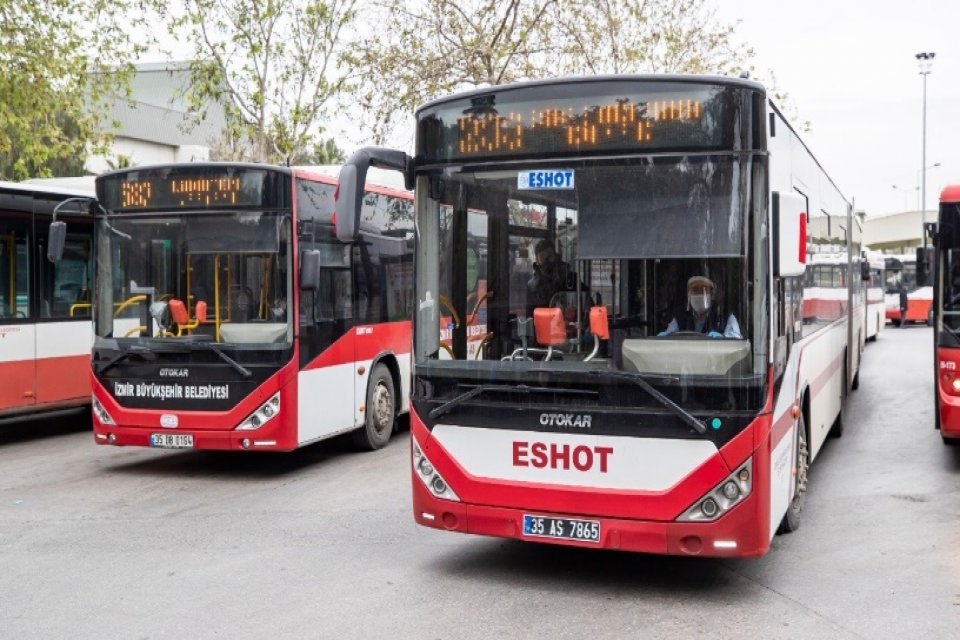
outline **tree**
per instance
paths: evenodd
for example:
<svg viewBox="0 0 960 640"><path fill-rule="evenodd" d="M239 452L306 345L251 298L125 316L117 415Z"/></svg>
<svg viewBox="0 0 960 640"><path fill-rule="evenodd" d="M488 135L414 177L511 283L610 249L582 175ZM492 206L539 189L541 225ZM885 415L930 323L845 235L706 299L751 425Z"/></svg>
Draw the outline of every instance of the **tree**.
<svg viewBox="0 0 960 640"><path fill-rule="evenodd" d="M336 143L335 139L329 138L320 141L313 146L313 148L291 159L290 164L299 165L337 165L341 164L346 160L346 156L344 152Z"/></svg>
<svg viewBox="0 0 960 640"><path fill-rule="evenodd" d="M195 59L191 64L191 85L186 95L195 113L202 116L203 106L210 99L219 101L226 110L228 148L237 153L248 150L255 160L288 163L319 143L323 121L331 104L347 87L347 76L339 67L343 36L355 20L357 0L184 0L182 10L170 14L168 23L171 34L184 38L192 46ZM159 8L167 4L162 0L155 0Z"/></svg>
<svg viewBox="0 0 960 640"><path fill-rule="evenodd" d="M0 0L0 161L0 177L19 180L31 177L48 177L59 171L77 172L88 150L101 150L111 134L104 115L107 94L127 95L127 85L132 68L130 61L144 49L131 41L130 28L138 24L140 18L130 18L132 0L41 0L33 2L18 0Z"/></svg>
<svg viewBox="0 0 960 640"><path fill-rule="evenodd" d="M379 1L374 6L384 27L353 47L350 62L358 72L359 102L367 115L373 142L383 142L398 118L408 119L414 107L445 93L468 88L578 73L705 72L735 74L744 69L752 52L736 42L735 26L717 23L707 0L569 0L563 3L552 0L508 0L420 0L416 2Z"/></svg>
<svg viewBox="0 0 960 640"><path fill-rule="evenodd" d="M536 62L548 49L549 23L545 18L549 11L559 7L555 0L537 0L533 2L486 0L423 0L411 3L394 0L372 3L370 10L375 22L384 26L351 47L348 59L357 74L359 104L370 119L371 139L379 144L388 135L398 116L405 121L413 109L430 98L465 87L494 85L538 76Z"/></svg>

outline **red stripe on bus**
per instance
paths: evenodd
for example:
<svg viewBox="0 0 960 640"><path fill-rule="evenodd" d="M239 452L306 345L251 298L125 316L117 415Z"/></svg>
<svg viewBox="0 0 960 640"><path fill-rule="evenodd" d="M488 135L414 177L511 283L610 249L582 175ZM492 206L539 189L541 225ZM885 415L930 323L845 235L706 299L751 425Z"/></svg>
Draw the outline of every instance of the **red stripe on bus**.
<svg viewBox="0 0 960 640"><path fill-rule="evenodd" d="M0 388L0 411L21 407L32 406L35 402L35 361L31 360L24 361L0 362Z"/></svg>
<svg viewBox="0 0 960 640"><path fill-rule="evenodd" d="M61 402L65 400L82 398L89 399L91 392L91 387L88 373L90 366L90 354L85 354L77 356L69 356L41 358L36 361L37 403Z"/></svg>
<svg viewBox="0 0 960 640"><path fill-rule="evenodd" d="M837 371L841 368L843 361L843 352L838 357L831 361L830 365L823 370L818 376L811 381L810 386L810 393L811 399L819 393Z"/></svg>
<svg viewBox="0 0 960 640"><path fill-rule="evenodd" d="M411 350L411 321L400 321L356 326L351 328L313 360L304 366L302 370L307 370L371 360L386 352L397 354L409 354Z"/></svg>
<svg viewBox="0 0 960 640"><path fill-rule="evenodd" d="M780 442L794 425L796 419L791 415L792 407L774 420L771 432L771 450L775 449Z"/></svg>

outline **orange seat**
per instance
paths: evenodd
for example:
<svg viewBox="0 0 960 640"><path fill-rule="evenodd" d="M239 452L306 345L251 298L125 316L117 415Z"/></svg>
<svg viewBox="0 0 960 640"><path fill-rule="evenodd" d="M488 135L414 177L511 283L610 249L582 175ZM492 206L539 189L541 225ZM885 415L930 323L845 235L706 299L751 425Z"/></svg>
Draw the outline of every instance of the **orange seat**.
<svg viewBox="0 0 960 640"><path fill-rule="evenodd" d="M534 309L534 319L535 335L538 343L542 345L551 347L563 345L567 338L562 309L555 307L543 307Z"/></svg>

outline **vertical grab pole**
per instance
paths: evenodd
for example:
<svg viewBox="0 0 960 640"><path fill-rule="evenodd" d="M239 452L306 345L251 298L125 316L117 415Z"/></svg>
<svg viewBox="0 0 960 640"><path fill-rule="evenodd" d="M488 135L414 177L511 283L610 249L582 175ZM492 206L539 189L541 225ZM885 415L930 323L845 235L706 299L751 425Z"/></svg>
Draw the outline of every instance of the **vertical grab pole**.
<svg viewBox="0 0 960 640"><path fill-rule="evenodd" d="M219 269L219 255L216 255L214 264L215 282L215 301L215 338L216 342L220 342L220 326L221 322L220 303Z"/></svg>

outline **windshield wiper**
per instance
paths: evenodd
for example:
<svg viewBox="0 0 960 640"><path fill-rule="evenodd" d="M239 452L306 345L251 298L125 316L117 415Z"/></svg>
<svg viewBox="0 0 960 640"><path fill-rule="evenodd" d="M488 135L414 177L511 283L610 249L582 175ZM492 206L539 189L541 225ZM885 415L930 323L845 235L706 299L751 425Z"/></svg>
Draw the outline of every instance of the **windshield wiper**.
<svg viewBox="0 0 960 640"><path fill-rule="evenodd" d="M154 353L148 349L140 347L132 347L128 350L123 351L99 368L98 374L103 375L107 371L128 358L135 355L145 360L155 360L156 357Z"/></svg>
<svg viewBox="0 0 960 640"><path fill-rule="evenodd" d="M569 389L546 387L534 387L523 384L512 385L498 384L479 384L430 411L429 418L434 419L463 403L485 392L518 393L545 393L579 395L598 395L598 392L587 390Z"/></svg>
<svg viewBox="0 0 960 640"><path fill-rule="evenodd" d="M628 381L642 388L652 397L679 417L700 434L707 434L707 428L704 423L668 398L647 382L643 374L635 374L627 372L596 370L590 370L590 374Z"/></svg>
<svg viewBox="0 0 960 640"><path fill-rule="evenodd" d="M223 361L227 363L235 370L239 373L246 379L250 378L253 374L250 370L236 362L236 361L219 349L214 343L205 341L193 341L182 343L190 346L189 347L191 350L197 347L201 346L208 349L218 355Z"/></svg>

